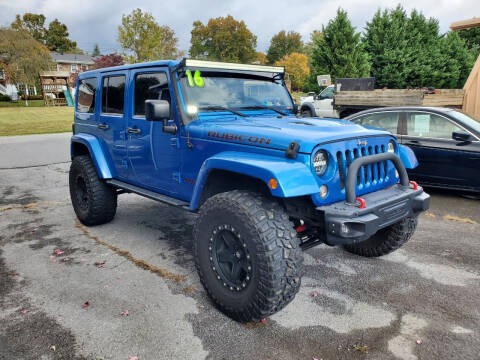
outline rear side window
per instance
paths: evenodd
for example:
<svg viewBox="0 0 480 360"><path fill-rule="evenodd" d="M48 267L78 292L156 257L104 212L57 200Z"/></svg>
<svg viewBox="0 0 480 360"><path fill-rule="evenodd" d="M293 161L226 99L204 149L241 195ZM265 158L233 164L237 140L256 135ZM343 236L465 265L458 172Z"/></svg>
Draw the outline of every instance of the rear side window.
<svg viewBox="0 0 480 360"><path fill-rule="evenodd" d="M135 85L134 100L135 102L134 115L145 115L145 100L155 99L156 100L167 100L170 104L170 92L169 92L167 76L164 72L159 72L155 73L150 73L138 74L135 78Z"/></svg>
<svg viewBox="0 0 480 360"><path fill-rule="evenodd" d="M457 125L443 117L435 114L427 113L417 113L413 112L408 114L407 119L407 127L408 135L413 136L435 138L452 139L452 132L462 130Z"/></svg>
<svg viewBox="0 0 480 360"><path fill-rule="evenodd" d="M95 99L97 79L95 78L91 78L87 79L81 79L79 83L78 92L77 111L81 113L94 113L95 109Z"/></svg>
<svg viewBox="0 0 480 360"><path fill-rule="evenodd" d="M125 75L119 76L111 76L103 78L102 97L102 113L123 114L124 110L124 103L125 81Z"/></svg>
<svg viewBox="0 0 480 360"><path fill-rule="evenodd" d="M353 120L356 123L360 123L363 125L377 128L388 131L394 134L398 134L397 127L398 129L399 113L397 112L387 112L383 113L368 114Z"/></svg>

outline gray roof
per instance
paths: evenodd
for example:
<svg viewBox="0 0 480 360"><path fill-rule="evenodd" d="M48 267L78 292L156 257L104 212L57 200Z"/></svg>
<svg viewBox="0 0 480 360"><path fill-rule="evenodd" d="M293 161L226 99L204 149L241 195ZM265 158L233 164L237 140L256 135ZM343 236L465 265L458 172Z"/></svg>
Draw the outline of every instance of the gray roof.
<svg viewBox="0 0 480 360"><path fill-rule="evenodd" d="M94 64L93 59L90 55L72 54L60 54L55 52L51 52L50 54L53 60L58 63L80 64L83 64L90 65Z"/></svg>

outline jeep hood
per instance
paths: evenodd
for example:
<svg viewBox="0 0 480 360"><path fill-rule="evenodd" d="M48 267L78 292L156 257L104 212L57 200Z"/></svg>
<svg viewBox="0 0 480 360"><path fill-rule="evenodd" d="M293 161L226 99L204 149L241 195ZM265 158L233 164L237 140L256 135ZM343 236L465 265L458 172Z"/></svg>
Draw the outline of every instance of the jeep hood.
<svg viewBox="0 0 480 360"><path fill-rule="evenodd" d="M364 138L372 136L393 136L388 132L364 127L344 120L336 119L303 118L289 117L279 117L274 116L264 117L253 116L244 118L209 113L208 117L197 119L188 125L187 129L191 138L201 138L211 140L246 144L282 150L286 150L289 144L294 141L298 143L300 153L310 154L318 144L345 139L358 138Z"/></svg>

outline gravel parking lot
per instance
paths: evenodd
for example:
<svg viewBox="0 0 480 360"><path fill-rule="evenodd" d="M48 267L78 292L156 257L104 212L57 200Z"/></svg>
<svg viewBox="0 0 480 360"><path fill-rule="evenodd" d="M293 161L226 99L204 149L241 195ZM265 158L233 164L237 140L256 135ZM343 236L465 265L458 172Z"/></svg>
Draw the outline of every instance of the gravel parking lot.
<svg viewBox="0 0 480 360"><path fill-rule="evenodd" d="M196 215L130 194L120 196L117 215L112 223L87 229L77 222L68 196L68 134L15 138L0 138L0 359L128 359L136 355L139 360L156 359L435 359L478 359L480 352L480 210L480 200L463 197L455 193L433 191L431 209L420 217L419 226L412 240L401 250L380 259L366 259L346 253L340 248L321 246L305 251L306 272L300 293L286 309L259 324L238 324L213 308L198 280L191 253L192 241L191 231Z"/></svg>

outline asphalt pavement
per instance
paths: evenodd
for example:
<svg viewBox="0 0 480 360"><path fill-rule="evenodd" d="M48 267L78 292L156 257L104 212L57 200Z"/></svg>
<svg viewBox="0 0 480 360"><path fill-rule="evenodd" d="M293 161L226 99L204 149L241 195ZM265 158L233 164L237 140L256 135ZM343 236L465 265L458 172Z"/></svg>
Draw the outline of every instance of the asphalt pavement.
<svg viewBox="0 0 480 360"><path fill-rule="evenodd" d="M69 134L0 138L0 359L128 359L137 355L139 360L156 359L428 359L478 359L480 352L480 263L480 200L463 197L458 193L433 191L430 212L421 215L415 236L401 249L383 258L367 259L352 255L337 247L320 246L304 252L306 269L301 289L295 300L279 313L258 324L239 324L228 318L214 308L202 287L194 268L191 231L196 215L131 194L120 195L116 218L109 224L87 228L77 222L68 196Z"/></svg>

